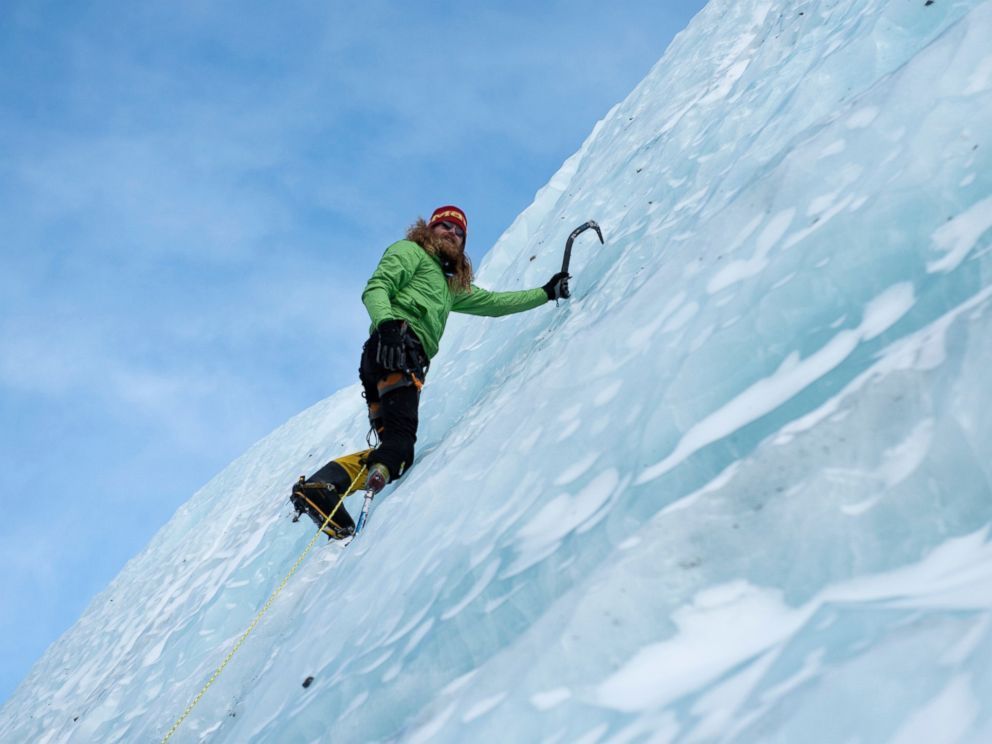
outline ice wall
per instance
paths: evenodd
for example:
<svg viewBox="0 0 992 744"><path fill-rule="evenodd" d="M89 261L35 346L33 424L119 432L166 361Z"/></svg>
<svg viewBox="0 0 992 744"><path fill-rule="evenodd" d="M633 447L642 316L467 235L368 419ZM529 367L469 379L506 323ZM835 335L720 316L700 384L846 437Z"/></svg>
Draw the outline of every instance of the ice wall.
<svg viewBox="0 0 992 744"><path fill-rule="evenodd" d="M497 290L537 286L556 268L567 232L590 217L602 223L609 244L581 237L573 258L573 300L503 320L453 318L425 390L418 466L379 501L368 532L348 549L324 545L306 562L253 635L185 722L173 741L500 741L992 741L991 395L986 376L992 361L992 45L992 3L910 0L786 3L713 1L676 40L639 87L607 116L486 256L478 281ZM360 444L366 424L357 388L346 389L286 423L199 491L41 660L0 713L0 741L139 741L160 739L218 665L310 538L310 529L290 523L286 495L293 478Z"/></svg>

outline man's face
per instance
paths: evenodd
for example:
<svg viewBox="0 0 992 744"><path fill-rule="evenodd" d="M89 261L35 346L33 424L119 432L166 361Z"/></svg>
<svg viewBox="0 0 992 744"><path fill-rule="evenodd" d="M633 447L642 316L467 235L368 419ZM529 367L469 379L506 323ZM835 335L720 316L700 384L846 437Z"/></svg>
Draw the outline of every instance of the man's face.
<svg viewBox="0 0 992 744"><path fill-rule="evenodd" d="M437 223L431 228L432 233L435 237L452 244L460 251L464 245L464 233L459 225L447 221L442 221Z"/></svg>

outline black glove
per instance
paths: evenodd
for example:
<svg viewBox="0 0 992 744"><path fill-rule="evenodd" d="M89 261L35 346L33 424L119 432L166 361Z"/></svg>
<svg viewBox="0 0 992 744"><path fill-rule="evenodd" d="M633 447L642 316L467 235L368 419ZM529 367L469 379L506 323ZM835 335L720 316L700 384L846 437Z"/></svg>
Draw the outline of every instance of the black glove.
<svg viewBox="0 0 992 744"><path fill-rule="evenodd" d="M386 320L379 324L378 328L379 340L376 356L376 361L388 370L403 370L406 365L406 359L404 338L406 331L406 322L399 320Z"/></svg>
<svg viewBox="0 0 992 744"><path fill-rule="evenodd" d="M568 278L571 276L565 272L558 272L542 287L548 297L548 301L569 297Z"/></svg>

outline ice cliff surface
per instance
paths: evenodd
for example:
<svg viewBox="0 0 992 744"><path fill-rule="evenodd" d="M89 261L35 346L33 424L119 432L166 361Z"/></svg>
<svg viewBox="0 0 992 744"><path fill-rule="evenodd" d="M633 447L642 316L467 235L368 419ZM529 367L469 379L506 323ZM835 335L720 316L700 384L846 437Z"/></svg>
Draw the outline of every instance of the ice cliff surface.
<svg viewBox="0 0 992 744"><path fill-rule="evenodd" d="M453 317L425 390L418 466L379 500L369 530L349 548L321 544L172 740L181 742L772 741L992 741L992 385L992 3L963 0L828 0L784 3L714 0L682 33L638 88L607 115L485 258L478 282L496 290L537 286L556 268L567 232L590 217L602 223L608 245L583 235L573 254L573 300L500 321ZM362 443L366 424L357 387L341 391L277 429L199 491L38 663L0 714L0 741L153 741L161 738L229 650L312 536L310 527L289 522L288 489L295 477Z"/></svg>

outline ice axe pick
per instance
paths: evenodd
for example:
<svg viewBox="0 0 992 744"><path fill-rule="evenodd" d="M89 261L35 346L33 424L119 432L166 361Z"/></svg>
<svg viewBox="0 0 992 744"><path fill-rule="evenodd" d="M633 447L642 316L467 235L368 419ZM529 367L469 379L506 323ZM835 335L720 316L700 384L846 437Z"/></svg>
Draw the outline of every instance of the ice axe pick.
<svg viewBox="0 0 992 744"><path fill-rule="evenodd" d="M602 245L605 243L600 227L595 221L589 220L572 231L567 240L563 260L561 271L566 274L568 273L572 247L574 241L578 235L589 229L595 230ZM568 277L566 276L561 285L561 297L567 298L571 295L568 283Z"/></svg>

